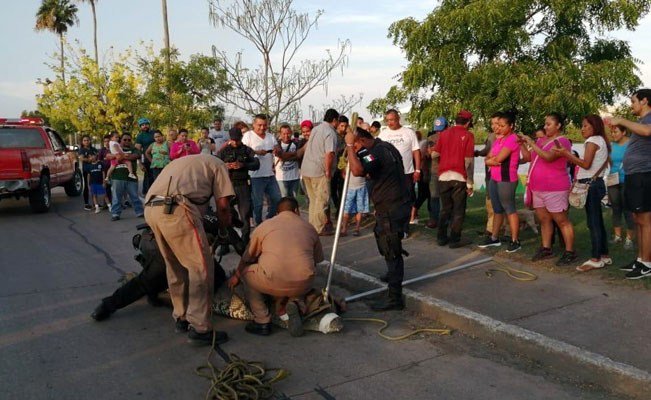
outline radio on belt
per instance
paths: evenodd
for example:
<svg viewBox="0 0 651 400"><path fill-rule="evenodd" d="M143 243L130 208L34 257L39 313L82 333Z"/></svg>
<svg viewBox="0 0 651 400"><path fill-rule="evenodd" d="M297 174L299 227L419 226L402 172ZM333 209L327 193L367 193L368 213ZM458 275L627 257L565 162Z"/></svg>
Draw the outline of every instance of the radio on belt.
<svg viewBox="0 0 651 400"><path fill-rule="evenodd" d="M174 198L169 195L170 187L172 179L171 175L168 184L166 196L165 196L163 201L164 203L164 214L172 214L173 210L174 202Z"/></svg>

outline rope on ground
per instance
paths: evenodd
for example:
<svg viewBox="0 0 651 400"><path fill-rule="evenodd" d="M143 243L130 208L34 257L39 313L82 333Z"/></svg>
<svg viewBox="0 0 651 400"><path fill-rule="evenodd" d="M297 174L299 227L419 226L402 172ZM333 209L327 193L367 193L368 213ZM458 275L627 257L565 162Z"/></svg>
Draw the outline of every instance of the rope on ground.
<svg viewBox="0 0 651 400"><path fill-rule="evenodd" d="M509 277L515 280L525 282L529 282L534 281L538 279L537 275L530 272L513 268L505 265L499 261L492 260L503 268L495 268L487 270L485 273L487 277L493 277L495 272L503 272Z"/></svg>
<svg viewBox="0 0 651 400"><path fill-rule="evenodd" d="M217 337L213 333L213 342L207 358L207 365L201 366L195 369L196 374L211 381L211 385L206 394L206 399L233 400L259 400L272 398L276 393L271 385L290 376L288 370L277 368L267 369L261 362L244 360L232 353L227 355L215 342ZM215 352L223 359L226 364L222 369L217 368L211 361L211 357ZM274 376L267 376L272 372L276 372Z"/></svg>
<svg viewBox="0 0 651 400"><path fill-rule="evenodd" d="M388 336L382 332L390 325L387 321L381 319L375 318L344 318L344 321L348 321L369 322L377 323L382 325L378 331L377 330L378 335L384 339L391 341L398 341L406 339L414 335L421 333L430 333L440 335L451 335L452 330L448 329L424 328L420 328L412 331L406 334L398 336Z"/></svg>

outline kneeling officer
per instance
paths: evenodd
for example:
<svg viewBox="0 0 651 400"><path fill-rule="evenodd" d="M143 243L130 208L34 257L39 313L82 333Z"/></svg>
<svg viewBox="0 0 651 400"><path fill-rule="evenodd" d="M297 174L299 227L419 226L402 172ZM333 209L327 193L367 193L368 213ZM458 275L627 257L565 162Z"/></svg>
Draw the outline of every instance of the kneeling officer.
<svg viewBox="0 0 651 400"><path fill-rule="evenodd" d="M393 145L373 136L367 131L360 128L356 128L357 135L351 130L346 134L345 139L350 170L354 176L368 176L371 189L370 196L375 208L375 215L376 223L374 232L379 252L385 257L387 267L388 297L372 305L374 311L401 310L405 307L402 296L402 284L404 273L404 267L403 254L407 254L402 247L403 229L409 218L411 206L408 189L406 183L401 155Z"/></svg>
<svg viewBox="0 0 651 400"><path fill-rule="evenodd" d="M213 328L210 320L213 291L214 261L202 222L202 216L206 214L211 197L215 197L217 218L223 226L231 226L230 199L234 194L225 164L214 156L205 154L197 154L184 157L173 161L165 167L150 188L145 199L145 218L153 232L160 251L165 261L167 277L177 331L188 331L188 337L191 342L198 344L212 344ZM216 343L223 343L229 340L225 332L215 331Z"/></svg>

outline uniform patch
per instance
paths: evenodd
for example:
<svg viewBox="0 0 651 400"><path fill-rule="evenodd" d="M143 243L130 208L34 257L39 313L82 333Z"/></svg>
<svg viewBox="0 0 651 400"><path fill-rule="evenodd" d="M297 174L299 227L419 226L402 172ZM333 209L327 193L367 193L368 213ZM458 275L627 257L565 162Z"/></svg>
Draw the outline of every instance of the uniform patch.
<svg viewBox="0 0 651 400"><path fill-rule="evenodd" d="M364 155L363 160L365 163L369 163L377 159L371 154L369 154L365 156Z"/></svg>

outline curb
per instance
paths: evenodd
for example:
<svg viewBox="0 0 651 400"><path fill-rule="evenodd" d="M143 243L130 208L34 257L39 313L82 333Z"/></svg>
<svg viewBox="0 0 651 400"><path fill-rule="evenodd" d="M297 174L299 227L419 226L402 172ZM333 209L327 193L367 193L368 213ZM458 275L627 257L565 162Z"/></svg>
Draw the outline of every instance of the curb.
<svg viewBox="0 0 651 400"><path fill-rule="evenodd" d="M627 364L615 361L607 357L517 326L506 323L422 293L403 288L406 304L410 311L415 311L441 322L445 325L481 339L490 341L513 353L521 353L547 367L551 367L555 372L581 381L596 385L610 391L626 395L636 399L648 399L651 392L651 373ZM373 277L339 264L335 264L333 279L337 284L352 290L362 291L384 286L385 284Z"/></svg>

